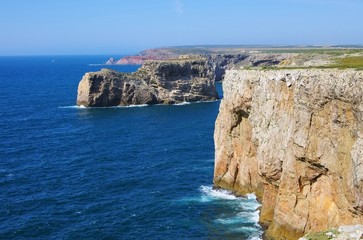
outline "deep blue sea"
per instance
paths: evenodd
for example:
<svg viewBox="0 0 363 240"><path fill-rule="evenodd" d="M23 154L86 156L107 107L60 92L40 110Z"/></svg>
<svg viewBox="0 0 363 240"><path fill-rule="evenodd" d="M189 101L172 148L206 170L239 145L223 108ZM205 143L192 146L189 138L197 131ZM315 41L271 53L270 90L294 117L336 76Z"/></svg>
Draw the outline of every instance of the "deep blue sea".
<svg viewBox="0 0 363 240"><path fill-rule="evenodd" d="M258 239L262 229L257 225L259 205L253 196L237 197L226 191L212 189L214 158L213 130L220 102L199 103L168 106L121 107L92 109L75 107L78 82L86 71L98 71L105 66L89 65L105 62L109 56L43 56L39 57L0 57L0 138L0 239ZM112 66L117 70L125 72L135 71L139 66Z"/></svg>

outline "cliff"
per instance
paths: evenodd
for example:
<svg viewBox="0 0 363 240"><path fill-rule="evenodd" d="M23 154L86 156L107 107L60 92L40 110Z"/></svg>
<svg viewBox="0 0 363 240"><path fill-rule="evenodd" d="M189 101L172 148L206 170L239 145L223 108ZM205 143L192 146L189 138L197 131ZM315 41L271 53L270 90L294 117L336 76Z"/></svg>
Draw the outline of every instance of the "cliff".
<svg viewBox="0 0 363 240"><path fill-rule="evenodd" d="M167 55L163 52L157 52L149 50L144 52L144 54L151 54L149 55L126 56L116 61L114 58L110 58L106 63L106 65L142 65L146 61L151 60L163 60L191 58L206 58L211 66L214 72L214 77L215 81L222 81L224 77L226 71L231 69L236 68L243 66L260 67L270 66L274 66L279 64L284 61L287 62L286 60L290 58L293 54L280 53L280 54L263 53L253 54L249 53L231 54L199 54L171 55Z"/></svg>
<svg viewBox="0 0 363 240"><path fill-rule="evenodd" d="M157 103L170 104L185 102L202 101L218 99L218 94L215 88L213 77L213 72L207 60L202 58L198 59L189 59L169 61L146 61L144 65L137 71L133 73L122 73L107 69L103 69L98 72L91 72L84 75L78 86L77 105L89 106L94 107L137 105L142 104L159 104Z"/></svg>
<svg viewBox="0 0 363 240"><path fill-rule="evenodd" d="M143 58L145 57L139 56L128 56L124 57L117 61L115 64L126 65L142 65L147 59Z"/></svg>
<svg viewBox="0 0 363 240"><path fill-rule="evenodd" d="M244 53L242 54L212 54L207 56L211 65L212 65L215 73L215 81L222 81L224 78L225 72L232 69L242 67L258 67L275 66L286 60L292 56L292 54L288 54L284 53L280 54L262 53L255 54L249 53Z"/></svg>
<svg viewBox="0 0 363 240"><path fill-rule="evenodd" d="M216 151L214 182L215 186L231 189L240 194L255 192L262 203L260 222L269 226L266 235L278 239L296 239L306 233L319 231L342 225L363 223L363 72L354 70L320 69L302 69L298 70L236 70L228 71L223 83L224 97L221 103L214 134Z"/></svg>

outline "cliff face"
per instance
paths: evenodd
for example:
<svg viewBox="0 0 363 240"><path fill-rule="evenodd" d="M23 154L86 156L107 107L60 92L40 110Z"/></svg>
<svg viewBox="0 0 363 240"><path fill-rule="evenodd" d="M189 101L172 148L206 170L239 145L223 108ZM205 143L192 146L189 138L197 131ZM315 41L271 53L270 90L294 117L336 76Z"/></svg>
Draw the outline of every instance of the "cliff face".
<svg viewBox="0 0 363 240"><path fill-rule="evenodd" d="M115 71L106 69L96 72L86 73L78 85L77 105L96 107L114 106L123 105L153 104L162 103L171 104L183 102L204 101L218 99L218 95L214 85L213 74L211 67L206 59L163 61L147 61L139 70L134 73L122 73Z"/></svg>
<svg viewBox="0 0 363 240"><path fill-rule="evenodd" d="M257 54L247 53L242 54L214 54L208 55L209 61L213 67L215 74L215 81L223 81L226 70L230 70L234 68L238 68L242 66L249 66L253 67L260 66L258 67L277 65L292 56L292 54L265 54L261 53Z"/></svg>
<svg viewBox="0 0 363 240"><path fill-rule="evenodd" d="M110 58L106 63L106 65L142 65L145 61L160 60L179 59L200 57L207 58L210 65L211 65L214 72L214 81L222 81L224 77L226 70L233 69L236 65L237 67L244 66L268 66L277 65L295 54L266 54L262 53L256 54L249 53L233 54L186 54L185 55L172 53L170 52L167 54L161 50L148 50L143 52L142 51L142 55L132 56L126 56L116 61L114 58Z"/></svg>
<svg viewBox="0 0 363 240"><path fill-rule="evenodd" d="M268 70L262 71L252 70L228 71L223 85L224 95L216 123L215 134L216 157L214 183L218 186L234 190L242 194L254 191L262 202L260 221L269 225L266 235L281 239L296 239L305 233L323 230L341 225L363 223L363 72L352 70Z"/></svg>

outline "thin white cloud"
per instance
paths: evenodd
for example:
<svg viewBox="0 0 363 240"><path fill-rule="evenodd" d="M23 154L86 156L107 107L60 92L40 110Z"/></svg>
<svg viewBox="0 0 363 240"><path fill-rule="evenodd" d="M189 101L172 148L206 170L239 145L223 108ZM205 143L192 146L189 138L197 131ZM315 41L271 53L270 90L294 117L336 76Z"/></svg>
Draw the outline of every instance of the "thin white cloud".
<svg viewBox="0 0 363 240"><path fill-rule="evenodd" d="M182 15L184 12L184 10L181 0L175 0L175 10L178 15Z"/></svg>

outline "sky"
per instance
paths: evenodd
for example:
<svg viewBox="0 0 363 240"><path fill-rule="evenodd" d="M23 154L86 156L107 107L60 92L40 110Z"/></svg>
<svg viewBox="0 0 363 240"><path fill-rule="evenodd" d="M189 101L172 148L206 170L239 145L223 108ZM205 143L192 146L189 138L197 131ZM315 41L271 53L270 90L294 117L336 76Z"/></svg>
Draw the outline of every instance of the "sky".
<svg viewBox="0 0 363 240"><path fill-rule="evenodd" d="M48 55L59 54L63 55L76 54L132 54L148 48L171 46L202 45L247 45L262 44L285 45L324 45L347 44L363 44L363 0L207 0L72 0L1 0L0 9L0 55Z"/></svg>

